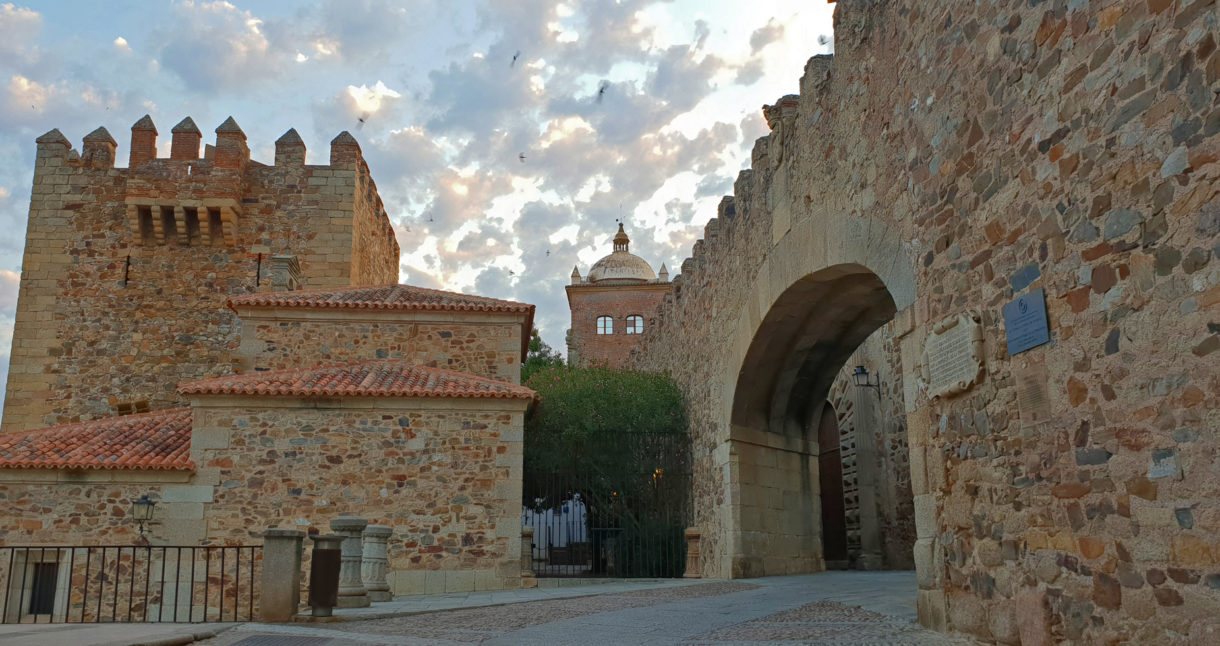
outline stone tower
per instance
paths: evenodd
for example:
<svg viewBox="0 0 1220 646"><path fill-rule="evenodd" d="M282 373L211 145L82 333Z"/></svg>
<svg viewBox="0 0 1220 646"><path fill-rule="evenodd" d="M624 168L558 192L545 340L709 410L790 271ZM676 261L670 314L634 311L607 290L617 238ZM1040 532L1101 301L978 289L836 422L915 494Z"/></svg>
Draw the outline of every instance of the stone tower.
<svg viewBox="0 0 1220 646"><path fill-rule="evenodd" d="M566 289L571 312L571 326L567 335L568 357L572 364L605 363L613 367L622 367L646 328L654 323L656 310L672 287L666 268L662 265L658 276L645 260L629 252L629 239L621 223L613 240L613 251L592 266L586 279L582 279L578 269L574 267L571 284Z"/></svg>
<svg viewBox="0 0 1220 646"><path fill-rule="evenodd" d="M397 283L399 246L357 141L344 131L331 142L329 165L305 165L305 145L293 129L278 140L272 166L251 160L244 133L231 117L215 129L216 140L200 154L201 133L189 116L173 128L170 158L156 158L157 127L147 115L132 126L128 168L115 168L116 142L103 127L86 136L79 154L57 129L39 137L2 432L167 407L181 402L174 389L179 382L230 374L238 336L235 315L223 305L230 296L272 290L272 283L330 287ZM275 267L300 267L292 280L274 280Z"/></svg>

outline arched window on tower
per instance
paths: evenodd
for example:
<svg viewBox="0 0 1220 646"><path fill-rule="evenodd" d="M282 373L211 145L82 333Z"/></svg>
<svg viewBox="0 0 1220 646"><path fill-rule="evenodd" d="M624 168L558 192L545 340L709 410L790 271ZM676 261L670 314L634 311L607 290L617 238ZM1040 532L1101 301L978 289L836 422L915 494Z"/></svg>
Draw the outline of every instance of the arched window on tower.
<svg viewBox="0 0 1220 646"><path fill-rule="evenodd" d="M639 315L632 315L627 317L626 322L626 334L643 334L644 324L643 317Z"/></svg>
<svg viewBox="0 0 1220 646"><path fill-rule="evenodd" d="M597 334L602 335L606 335L613 334L613 318L609 316L601 316L597 318Z"/></svg>

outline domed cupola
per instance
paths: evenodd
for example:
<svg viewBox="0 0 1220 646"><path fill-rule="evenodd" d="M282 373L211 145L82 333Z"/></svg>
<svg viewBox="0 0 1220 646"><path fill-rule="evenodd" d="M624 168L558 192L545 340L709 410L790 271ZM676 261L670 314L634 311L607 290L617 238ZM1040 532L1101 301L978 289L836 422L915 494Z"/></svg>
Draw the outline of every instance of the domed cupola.
<svg viewBox="0 0 1220 646"><path fill-rule="evenodd" d="M620 222L617 234L614 236L612 253L598 260L592 267L587 277L588 282L595 283L604 281L618 283L642 283L656 280L656 274L645 260L628 252L629 239Z"/></svg>

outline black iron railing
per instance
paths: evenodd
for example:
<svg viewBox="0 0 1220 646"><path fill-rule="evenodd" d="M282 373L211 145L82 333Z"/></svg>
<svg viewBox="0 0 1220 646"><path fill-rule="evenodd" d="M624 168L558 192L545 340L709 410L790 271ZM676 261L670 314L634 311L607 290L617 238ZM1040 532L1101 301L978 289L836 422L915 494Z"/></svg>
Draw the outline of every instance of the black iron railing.
<svg viewBox="0 0 1220 646"><path fill-rule="evenodd" d="M533 528L532 571L542 577L682 577L685 568L686 548L683 534L691 519L689 441L683 436L658 436L639 433L621 433L603 442L591 441L582 452L563 453L567 447L530 445L527 437L527 457L552 455L552 459L527 459L523 475L523 526Z"/></svg>
<svg viewBox="0 0 1220 646"><path fill-rule="evenodd" d="M221 622L252 621L257 615L257 582L261 574L262 546L128 546L0 546L0 599L0 623Z"/></svg>

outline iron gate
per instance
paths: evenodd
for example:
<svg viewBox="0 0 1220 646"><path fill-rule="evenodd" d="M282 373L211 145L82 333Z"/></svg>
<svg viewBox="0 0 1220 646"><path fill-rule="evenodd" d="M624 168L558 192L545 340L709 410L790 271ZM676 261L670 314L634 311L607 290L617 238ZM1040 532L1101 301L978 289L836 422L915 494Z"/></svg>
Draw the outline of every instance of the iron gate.
<svg viewBox="0 0 1220 646"><path fill-rule="evenodd" d="M561 460L527 460L523 481L523 526L534 528L533 571L543 577L682 577L687 556L683 532L690 522L690 444L684 436L660 436L648 434L621 434L613 438L585 443Z"/></svg>
<svg viewBox="0 0 1220 646"><path fill-rule="evenodd" d="M3 583L0 623L221 622L252 621L257 615L257 582L261 574L262 546L141 546L0 546L0 579Z"/></svg>

